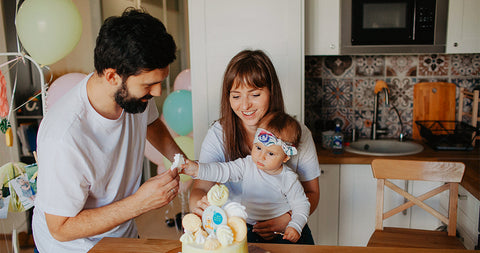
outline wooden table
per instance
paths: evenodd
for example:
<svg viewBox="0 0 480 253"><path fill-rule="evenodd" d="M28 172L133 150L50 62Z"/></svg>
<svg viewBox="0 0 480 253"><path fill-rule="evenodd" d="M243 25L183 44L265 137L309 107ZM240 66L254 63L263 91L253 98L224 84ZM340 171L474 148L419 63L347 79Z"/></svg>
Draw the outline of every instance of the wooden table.
<svg viewBox="0 0 480 253"><path fill-rule="evenodd" d="M143 239L121 238L104 238L88 252L95 253L110 253L125 252L148 253L176 253L181 251L181 245L180 241L157 239ZM398 253L402 252L423 253L436 253L443 252L447 253L476 252L472 250L452 250L416 249L394 248L370 247L353 247L341 246L297 245L273 244L267 244L249 243L249 245L254 245L259 247L272 253L287 253L300 252L304 253L323 252L327 253L334 252L362 253L366 252L381 253Z"/></svg>

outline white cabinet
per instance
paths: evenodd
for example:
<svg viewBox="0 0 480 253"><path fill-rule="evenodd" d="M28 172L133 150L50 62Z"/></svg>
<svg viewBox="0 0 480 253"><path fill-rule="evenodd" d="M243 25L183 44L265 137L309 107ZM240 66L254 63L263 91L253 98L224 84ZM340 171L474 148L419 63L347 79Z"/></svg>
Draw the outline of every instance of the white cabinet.
<svg viewBox="0 0 480 253"><path fill-rule="evenodd" d="M340 0L305 0L305 55L340 55Z"/></svg>
<svg viewBox="0 0 480 253"><path fill-rule="evenodd" d="M480 200L477 199L463 187L459 185L459 197L458 201L457 218L457 234L463 241L465 247L471 250L478 249L480 232L480 225L479 221L480 211ZM442 193L441 206L445 213L448 208L448 193Z"/></svg>
<svg viewBox="0 0 480 253"><path fill-rule="evenodd" d="M213 121L219 118L222 80L226 66L231 58L243 49L263 49L271 59L276 69L281 84L287 112L303 122L304 98L304 0L266 0L262 1L250 0L234 1L212 0L188 0L190 41L191 71L195 153L197 158L200 147L208 128Z"/></svg>
<svg viewBox="0 0 480 253"><path fill-rule="evenodd" d="M446 53L480 53L480 15L477 14L480 9L480 1L476 0L449 0L448 19Z"/></svg>
<svg viewBox="0 0 480 253"><path fill-rule="evenodd" d="M338 245L353 246L365 246L374 230L375 220L376 188L376 181L373 177L370 165L343 165L342 163L340 173L339 225L339 240Z"/></svg>
<svg viewBox="0 0 480 253"><path fill-rule="evenodd" d="M321 176L319 177L320 197L317 208L314 213L312 213L309 219L308 224L312 232L315 244L320 245L338 245L338 229L339 207L338 203L339 199L339 182L340 166L337 164L320 164L321 172Z"/></svg>

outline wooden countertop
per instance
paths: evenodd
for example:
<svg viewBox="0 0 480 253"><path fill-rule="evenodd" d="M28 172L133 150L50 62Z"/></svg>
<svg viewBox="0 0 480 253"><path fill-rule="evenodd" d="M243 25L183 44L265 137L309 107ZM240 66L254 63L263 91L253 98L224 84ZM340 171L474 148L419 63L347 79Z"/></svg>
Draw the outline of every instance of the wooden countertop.
<svg viewBox="0 0 480 253"><path fill-rule="evenodd" d="M157 239L144 239L122 238L103 238L99 243L92 248L89 252L96 253L112 253L125 252L148 253L176 253L181 252L181 245L180 241ZM326 253L335 252L362 253L366 252L375 253L395 253L406 252L408 251L404 248L363 247L331 246L309 245L302 245L270 244L249 243L248 246L257 246L266 251L257 250L251 251L261 253L261 252L282 253L302 252L305 253L322 252ZM472 250L459 250L417 249L409 248L408 252L416 253L427 253L442 252L449 253L476 252Z"/></svg>
<svg viewBox="0 0 480 253"><path fill-rule="evenodd" d="M370 164L372 160L376 158L397 159L443 161L459 161L465 163L466 168L461 185L480 201L480 148L477 146L473 151L437 151L422 143L424 150L420 153L414 155L404 156L371 156L361 155L345 152L342 154L334 154L330 151L322 148L319 141L315 140L319 162L321 164Z"/></svg>

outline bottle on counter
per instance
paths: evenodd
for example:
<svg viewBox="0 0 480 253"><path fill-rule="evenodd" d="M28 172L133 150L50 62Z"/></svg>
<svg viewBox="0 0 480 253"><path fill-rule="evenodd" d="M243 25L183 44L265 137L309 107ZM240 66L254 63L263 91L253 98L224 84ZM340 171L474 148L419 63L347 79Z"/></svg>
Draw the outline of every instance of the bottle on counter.
<svg viewBox="0 0 480 253"><path fill-rule="evenodd" d="M335 130L333 138L332 150L334 154L341 154L343 153L344 145L344 136L341 130L340 123L336 123Z"/></svg>

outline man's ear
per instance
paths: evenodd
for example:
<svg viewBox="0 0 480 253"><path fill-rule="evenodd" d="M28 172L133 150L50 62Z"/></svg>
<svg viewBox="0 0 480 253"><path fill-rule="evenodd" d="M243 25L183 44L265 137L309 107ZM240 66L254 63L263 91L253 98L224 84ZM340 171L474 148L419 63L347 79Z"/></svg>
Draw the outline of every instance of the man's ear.
<svg viewBox="0 0 480 253"><path fill-rule="evenodd" d="M283 163L285 163L290 160L290 156L286 155L283 161Z"/></svg>
<svg viewBox="0 0 480 253"><path fill-rule="evenodd" d="M104 76L107 82L111 85L121 85L122 83L122 78L117 74L115 69L109 68L104 70Z"/></svg>

